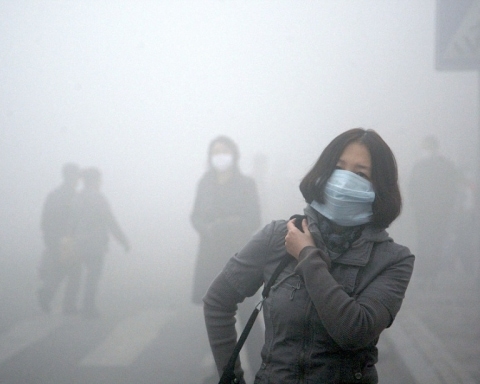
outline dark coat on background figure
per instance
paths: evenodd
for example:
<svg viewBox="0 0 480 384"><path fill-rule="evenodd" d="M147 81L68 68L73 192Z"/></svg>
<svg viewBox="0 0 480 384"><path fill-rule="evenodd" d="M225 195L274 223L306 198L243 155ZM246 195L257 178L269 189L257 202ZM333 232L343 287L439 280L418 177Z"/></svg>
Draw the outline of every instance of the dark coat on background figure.
<svg viewBox="0 0 480 384"><path fill-rule="evenodd" d="M445 254L445 250L449 248L454 230L456 201L459 188L459 174L453 162L442 155L434 155L419 161L413 168L409 182L409 198L414 211L419 261L418 273L424 278L428 277L433 278L442 270L450 265L449 257Z"/></svg>
<svg viewBox="0 0 480 384"><path fill-rule="evenodd" d="M75 239L76 252L81 262L76 274L71 278L67 287L69 305L74 309L80 291L81 269L85 268L86 272L82 310L88 316L96 316L96 299L99 282L103 272L110 234L128 250L129 246L127 239L116 220L105 196L94 188L85 188L77 197L74 202L72 231Z"/></svg>
<svg viewBox="0 0 480 384"><path fill-rule="evenodd" d="M91 257L101 257L107 252L110 233L121 244L125 246L128 244L126 237L120 227L105 196L100 192L93 189L85 189L79 194L74 203L73 230L79 252L86 258Z"/></svg>
<svg viewBox="0 0 480 384"><path fill-rule="evenodd" d="M73 201L76 195L75 186L64 183L48 194L43 207L41 218L41 228L45 247L43 253L41 262L39 268L40 277L47 280L51 291L53 291L47 295L52 297L65 272L66 265L61 261L61 244L63 239L71 234L72 206ZM50 298L45 300L49 302Z"/></svg>
<svg viewBox="0 0 480 384"><path fill-rule="evenodd" d="M260 211L256 185L253 179L235 171L231 179L225 184L217 183L214 171L208 171L199 182L193 210L191 216L192 225L199 234L200 241L194 275L192 302L202 305L202 299L209 286L231 256L240 250L260 224Z"/></svg>

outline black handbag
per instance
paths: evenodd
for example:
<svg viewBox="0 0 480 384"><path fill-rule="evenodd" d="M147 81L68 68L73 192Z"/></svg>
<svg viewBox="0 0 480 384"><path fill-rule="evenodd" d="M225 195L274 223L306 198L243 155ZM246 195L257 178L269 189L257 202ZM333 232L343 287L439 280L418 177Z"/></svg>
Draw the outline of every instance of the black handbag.
<svg viewBox="0 0 480 384"><path fill-rule="evenodd" d="M268 296L270 289L271 288L282 271L292 260L294 257L287 253L282 259L262 291L262 299L254 309L237 342L220 379L219 384L237 384L241 382L235 375L234 371L237 358L256 319L258 314L261 310L264 302ZM295 218L295 225L302 231L302 220L306 217L301 215L293 215L290 219Z"/></svg>

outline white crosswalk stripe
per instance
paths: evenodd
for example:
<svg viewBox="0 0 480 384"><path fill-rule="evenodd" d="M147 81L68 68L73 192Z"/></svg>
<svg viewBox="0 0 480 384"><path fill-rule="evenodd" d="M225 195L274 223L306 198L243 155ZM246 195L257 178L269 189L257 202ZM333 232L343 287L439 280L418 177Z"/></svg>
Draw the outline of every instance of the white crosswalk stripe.
<svg viewBox="0 0 480 384"><path fill-rule="evenodd" d="M25 349L29 346L43 339L53 332L52 331L63 324L63 316L59 315L42 315L19 322L8 331L0 336L0 364Z"/></svg>
<svg viewBox="0 0 480 384"><path fill-rule="evenodd" d="M141 312L134 316L129 317L120 322L104 341L94 350L85 357L79 364L83 366L108 366L113 367L126 366L130 365L145 348L158 334L161 329L174 315L174 311L152 309Z"/></svg>

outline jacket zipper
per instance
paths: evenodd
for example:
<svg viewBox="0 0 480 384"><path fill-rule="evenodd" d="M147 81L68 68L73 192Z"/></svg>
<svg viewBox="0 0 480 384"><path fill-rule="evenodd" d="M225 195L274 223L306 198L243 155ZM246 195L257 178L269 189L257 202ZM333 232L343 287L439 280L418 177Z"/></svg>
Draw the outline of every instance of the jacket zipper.
<svg viewBox="0 0 480 384"><path fill-rule="evenodd" d="M290 295L290 300L293 300L294 298L294 296L295 292L301 288L300 282L296 282L298 283L294 286L292 286L292 291Z"/></svg>
<svg viewBox="0 0 480 384"><path fill-rule="evenodd" d="M305 358L307 345L308 343L307 341L309 337L309 333L308 328L309 321L308 321L312 306L312 303L310 302L307 309L304 321L304 334L302 350L300 355L299 362L300 375L299 376L299 384L303 384L305 381L305 367L306 363Z"/></svg>

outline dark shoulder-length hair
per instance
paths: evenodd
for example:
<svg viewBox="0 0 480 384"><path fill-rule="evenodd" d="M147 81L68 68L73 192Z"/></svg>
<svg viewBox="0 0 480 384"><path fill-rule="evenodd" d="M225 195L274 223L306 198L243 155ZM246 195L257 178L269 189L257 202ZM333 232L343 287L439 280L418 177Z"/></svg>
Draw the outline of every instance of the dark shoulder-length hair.
<svg viewBox="0 0 480 384"><path fill-rule="evenodd" d="M237 144L229 137L224 135L220 135L213 139L210 143L208 149L208 165L210 169L212 167L211 162L212 152L213 148L216 143L221 143L228 147L232 153L233 157L233 168L236 169L238 168L238 161L240 156L239 154L239 150Z"/></svg>
<svg viewBox="0 0 480 384"><path fill-rule="evenodd" d="M369 150L372 165L371 174L371 180L375 193L375 199L372 206L373 214L372 225L382 228L387 228L400 214L402 203L398 182L398 173L396 159L390 148L377 132L371 129L353 128L339 135L331 141L323 151L315 164L300 183L300 191L308 204L315 200L323 204L325 185L336 167L339 159L346 147L352 143L361 143Z"/></svg>

